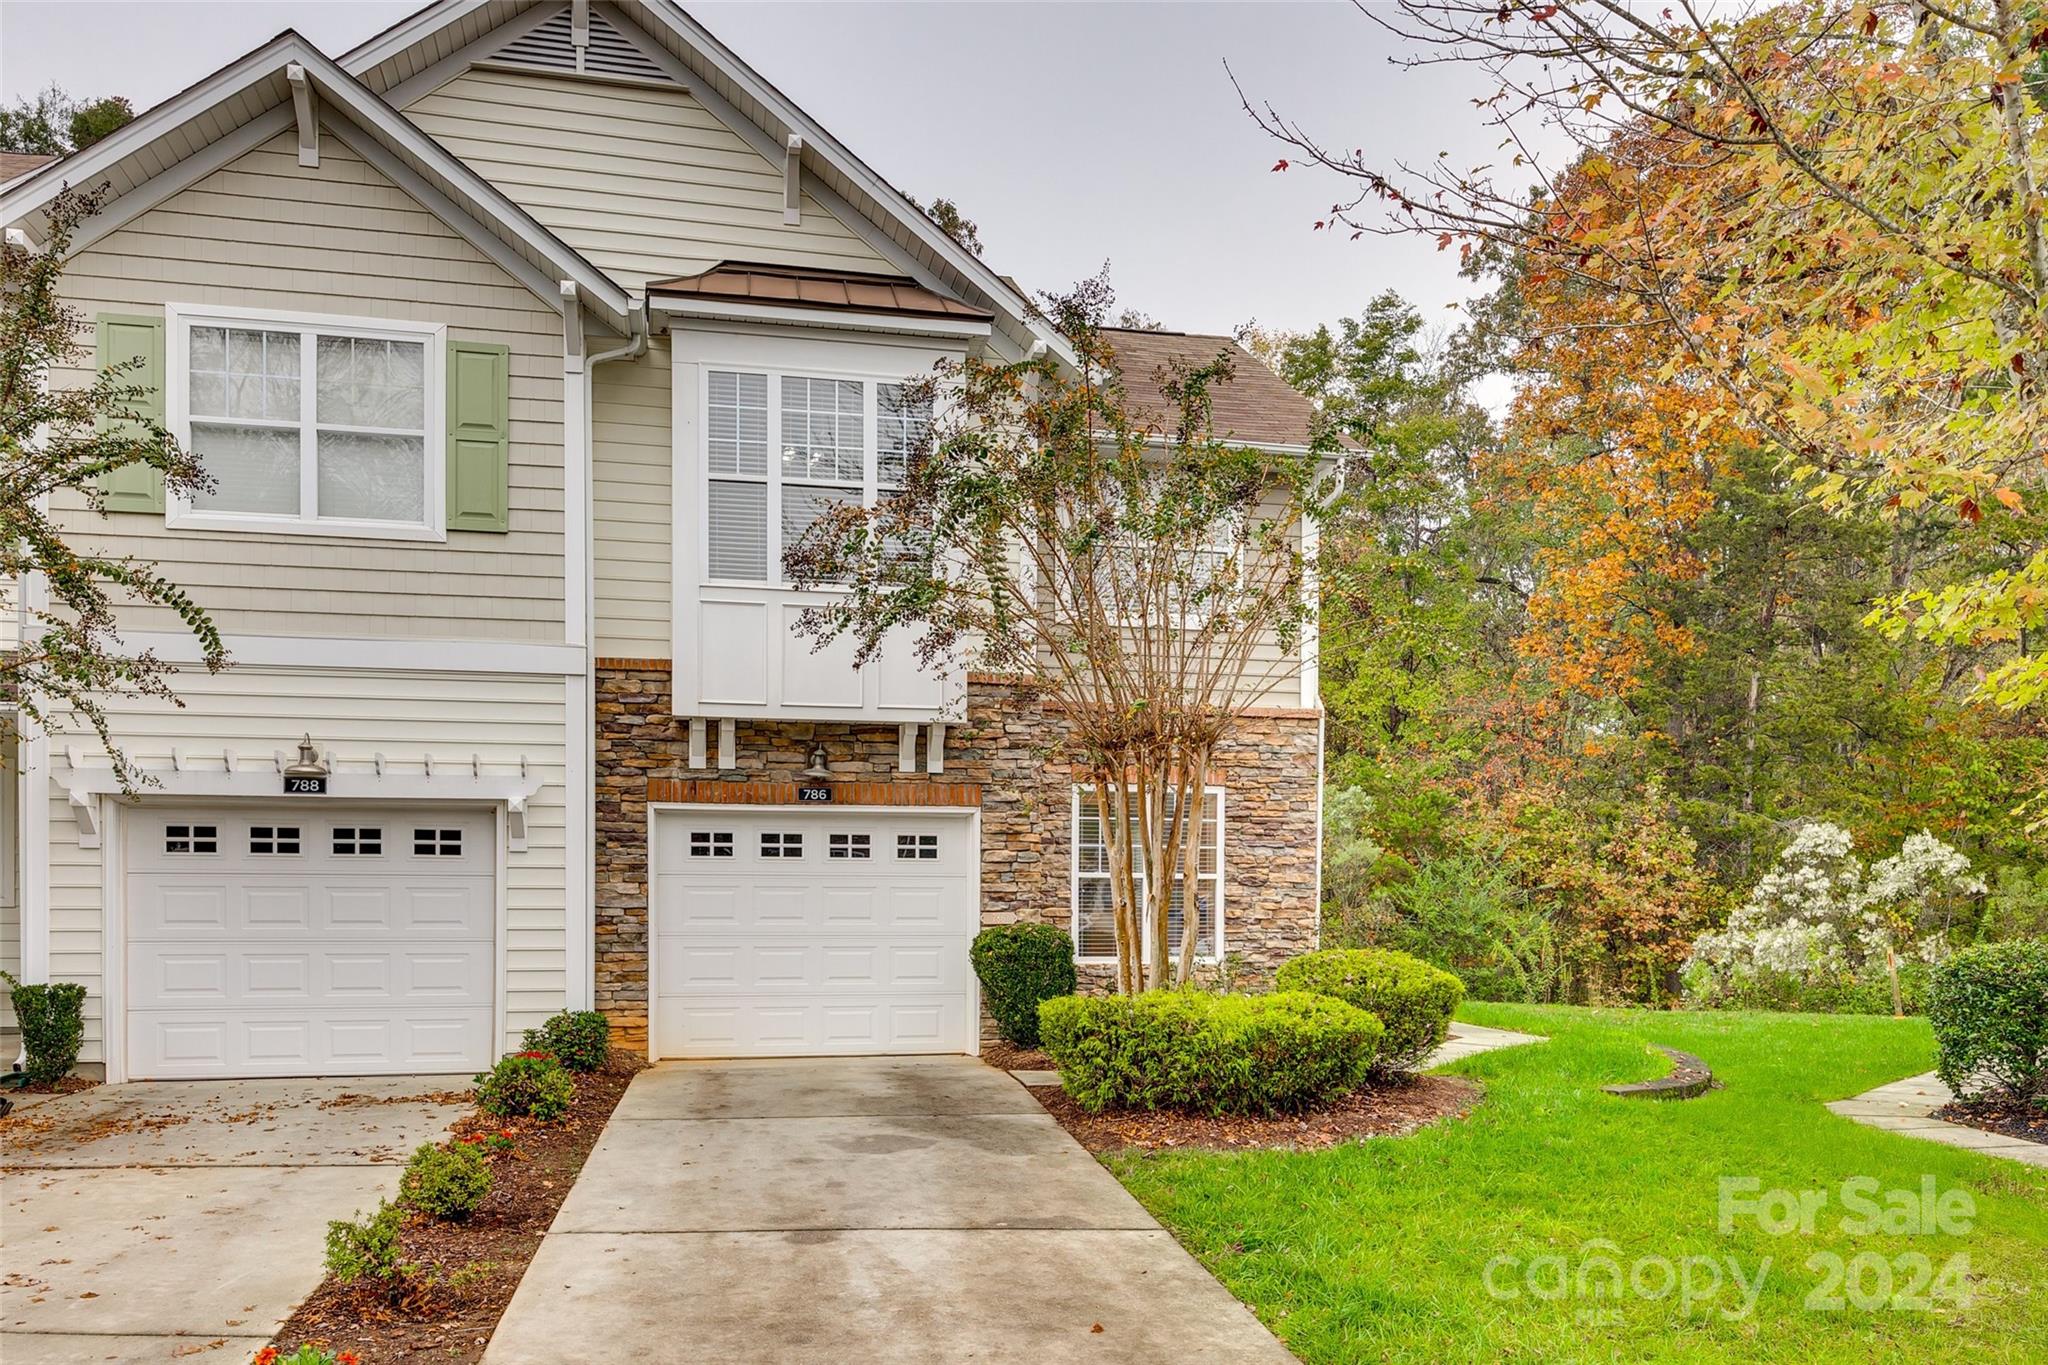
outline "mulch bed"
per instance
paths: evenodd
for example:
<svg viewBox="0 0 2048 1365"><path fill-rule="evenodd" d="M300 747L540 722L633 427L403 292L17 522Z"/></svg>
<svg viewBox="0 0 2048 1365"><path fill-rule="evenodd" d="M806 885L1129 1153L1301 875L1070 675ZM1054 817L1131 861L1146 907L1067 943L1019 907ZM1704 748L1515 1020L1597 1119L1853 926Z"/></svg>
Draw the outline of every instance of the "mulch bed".
<svg viewBox="0 0 2048 1365"><path fill-rule="evenodd" d="M987 1064L1003 1070L1057 1070L1056 1065L1048 1055L1039 1050L1020 1047L1002 1040L986 1040L981 1043L980 1059Z"/></svg>
<svg viewBox="0 0 2048 1365"><path fill-rule="evenodd" d="M309 1343L334 1351L355 1351L363 1365L417 1361L461 1363L480 1361L493 1330L636 1068L621 1068L576 1077L577 1097L569 1113L557 1123L493 1119L476 1112L455 1124L456 1137L509 1132L515 1150L492 1156L493 1186L483 1205L465 1223L439 1222L415 1215L402 1232L406 1259L434 1268L442 1279L468 1268L466 1280L453 1290L444 1283L403 1304L390 1304L378 1290L325 1280L273 1338L283 1351Z"/></svg>
<svg viewBox="0 0 2048 1365"><path fill-rule="evenodd" d="M1275 1117L1214 1117L1166 1112L1110 1111L1097 1115L1087 1113L1058 1087L1030 1087L1031 1092L1071 1136L1092 1152L1183 1150L1319 1149L1362 1138L1405 1135L1430 1124L1465 1114L1480 1097L1484 1087L1467 1078L1427 1075L1359 1090L1329 1108L1304 1114Z"/></svg>
<svg viewBox="0 0 2048 1365"><path fill-rule="evenodd" d="M2003 1135L2048 1145L2048 1110L2029 1100L2006 1098L1987 1098L1969 1101L1955 1101L1936 1111L1934 1117L1947 1121Z"/></svg>

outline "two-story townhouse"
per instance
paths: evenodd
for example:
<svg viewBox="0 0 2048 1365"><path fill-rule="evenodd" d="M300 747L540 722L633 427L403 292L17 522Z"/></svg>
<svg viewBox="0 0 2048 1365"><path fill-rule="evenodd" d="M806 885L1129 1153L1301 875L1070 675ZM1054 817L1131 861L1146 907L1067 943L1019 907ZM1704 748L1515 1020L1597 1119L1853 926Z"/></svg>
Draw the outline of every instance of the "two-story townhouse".
<svg viewBox="0 0 2048 1365"><path fill-rule="evenodd" d="M804 600L780 574L781 550L824 505L886 491L909 441L894 386L946 357L1065 349L1020 295L674 4L440 0L336 61L286 32L85 151L0 186L0 223L36 243L60 186L108 184L109 200L73 243L65 289L92 329L98 363L141 357L170 427L204 457L219 487L185 501L136 476L109 490L107 517L66 509L80 539L153 559L200 597L227 634L235 667L175 679L185 705L120 704L116 729L149 784L123 793L104 756L77 734L25 735L15 767L15 905L0 907L0 944L29 978L77 979L89 987L87 1057L114 1078L454 1070L484 1065L553 1009L600 1007L623 1042L652 1056L974 1051L981 1021L966 945L981 925L1037 918L1072 929L1085 973L1099 978L1109 955L1099 842L1061 751L1062 722L1011 679L926 677L901 655L854 669L844 648L815 651L790 628ZM1232 743L1211 788L1198 896L1204 954L1264 970L1315 942L1321 721L1312 658L1302 657ZM1307 440L1307 404L1247 357L1216 411L1235 439L1289 448ZM1127 382L1140 398L1169 354L1211 355L1224 339L1130 332L1118 344ZM190 655L173 623L131 613L129 642Z"/></svg>

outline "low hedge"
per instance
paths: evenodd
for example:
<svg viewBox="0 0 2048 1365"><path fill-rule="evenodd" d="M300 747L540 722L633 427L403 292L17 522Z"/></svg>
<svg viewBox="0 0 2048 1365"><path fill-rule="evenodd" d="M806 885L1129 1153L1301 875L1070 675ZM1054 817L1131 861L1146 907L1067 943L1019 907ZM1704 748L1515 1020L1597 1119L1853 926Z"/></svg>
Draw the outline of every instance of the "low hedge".
<svg viewBox="0 0 2048 1365"><path fill-rule="evenodd" d="M1213 1115L1294 1112L1327 1104L1361 1084L1377 1052L1383 1028L1370 1014L1330 997L1297 991L1250 997L1182 991L1155 991L1133 996L1058 997L1040 1005L1041 1044L1059 1067L1065 1092L1091 1113L1109 1108L1183 1110Z"/></svg>
<svg viewBox="0 0 2048 1365"><path fill-rule="evenodd" d="M447 1147L428 1142L416 1148L401 1179L401 1200L406 1206L441 1221L463 1221L481 1205L493 1186L493 1173L479 1145L460 1142Z"/></svg>
<svg viewBox="0 0 2048 1365"><path fill-rule="evenodd" d="M610 1047L609 1023L605 1015L597 1011L565 1011L550 1016L541 1026L524 1031L523 1043L526 1050L552 1053L565 1067L573 1071L587 1073L602 1070L608 1062Z"/></svg>
<svg viewBox="0 0 2048 1365"><path fill-rule="evenodd" d="M550 1052L530 1051L503 1056L490 1071L476 1075L476 1102L483 1112L500 1118L529 1117L542 1122L553 1122L567 1113L577 1094L572 1076Z"/></svg>
<svg viewBox="0 0 2048 1365"><path fill-rule="evenodd" d="M1964 948L1933 968L1928 990L1927 1016L1937 1042L1937 1070L1944 1082L1961 1096L1989 1085L2023 1097L2048 1093L2048 939L2022 939Z"/></svg>
<svg viewBox="0 0 2048 1365"><path fill-rule="evenodd" d="M1039 1046L1039 1005L1046 999L1073 994L1077 985L1072 938L1064 931L1045 924L1016 924L987 928L978 934L971 945L970 960L982 987L984 1001L1003 1039L1022 1048Z"/></svg>
<svg viewBox="0 0 2048 1365"><path fill-rule="evenodd" d="M1276 987L1283 991L1307 991L1340 999L1377 1017L1386 1031L1373 1069L1384 1075L1415 1070L1446 1037L1453 1013L1464 996L1464 984L1457 976L1402 952L1379 949L1328 949L1299 956L1281 965L1276 975Z"/></svg>
<svg viewBox="0 0 2048 1365"><path fill-rule="evenodd" d="M74 1067L82 1047L85 986L74 982L24 983L2 970L0 976L9 986L9 999L17 1021L26 1058L23 1069L30 1084L52 1085L64 1079Z"/></svg>

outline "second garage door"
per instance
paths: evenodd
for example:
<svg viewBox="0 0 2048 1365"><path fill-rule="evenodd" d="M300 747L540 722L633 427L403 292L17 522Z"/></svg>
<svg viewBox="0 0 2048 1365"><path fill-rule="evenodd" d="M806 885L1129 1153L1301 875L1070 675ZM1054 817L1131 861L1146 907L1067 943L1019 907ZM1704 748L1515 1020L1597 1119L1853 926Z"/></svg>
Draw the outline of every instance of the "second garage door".
<svg viewBox="0 0 2048 1365"><path fill-rule="evenodd" d="M689 1057L969 1052L973 1049L979 1017L968 949L977 921L974 824L966 816L884 811L715 812L666 811L655 816L652 952L655 1050L658 1056Z"/></svg>

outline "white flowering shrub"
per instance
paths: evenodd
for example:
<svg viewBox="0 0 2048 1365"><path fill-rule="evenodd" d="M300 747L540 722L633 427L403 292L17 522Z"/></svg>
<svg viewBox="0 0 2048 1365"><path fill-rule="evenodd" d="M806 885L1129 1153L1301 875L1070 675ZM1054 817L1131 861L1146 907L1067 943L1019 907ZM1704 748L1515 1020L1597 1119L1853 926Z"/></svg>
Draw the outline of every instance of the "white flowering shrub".
<svg viewBox="0 0 2048 1365"><path fill-rule="evenodd" d="M1899 975L1900 961L1929 965L1947 954L1947 933L1959 911L1987 889L1964 855L1926 831L1908 838L1897 853L1868 868L1856 857L1849 832L1827 822L1802 825L1770 873L1763 877L1723 930L1699 937L1683 973L1689 995L1701 1003L1804 1003L1815 995L1855 995L1854 987L1883 975L1890 983L1894 1010L1903 1006Z"/></svg>

